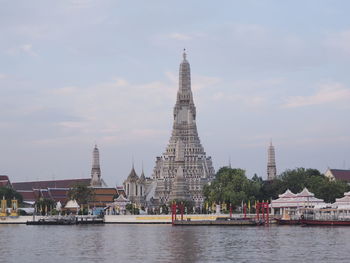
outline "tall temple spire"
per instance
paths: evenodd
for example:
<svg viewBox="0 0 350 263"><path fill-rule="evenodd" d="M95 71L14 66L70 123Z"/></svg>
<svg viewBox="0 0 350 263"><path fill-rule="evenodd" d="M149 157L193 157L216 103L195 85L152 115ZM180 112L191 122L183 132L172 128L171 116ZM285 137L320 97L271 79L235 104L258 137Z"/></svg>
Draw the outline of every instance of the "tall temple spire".
<svg viewBox="0 0 350 263"><path fill-rule="evenodd" d="M183 56L183 60L180 65L179 72L179 92L190 92L191 88L191 82L190 69L190 65L186 58L187 58L187 55L184 49Z"/></svg>
<svg viewBox="0 0 350 263"><path fill-rule="evenodd" d="M173 112L173 127L171 137L163 156L157 158L156 163L152 177L157 180L157 186L155 190L155 195L159 200L161 204L168 203L175 195L178 199L180 191L183 193L183 199L187 199L188 196L183 189L184 183L188 189L190 198L194 201L197 207L202 206L204 201L202 190L204 185L212 180L215 176L215 172L212 163L211 158L207 157L199 138L196 123L196 110L191 89L191 84L190 65L187 59L187 55L184 49L183 55L183 59L180 64L179 71L179 88L177 93L177 97Z"/></svg>
<svg viewBox="0 0 350 263"><path fill-rule="evenodd" d="M100 161L99 152L97 145L95 143L95 146L93 150L92 166L91 173L91 186L99 187L102 186L101 177Z"/></svg>
<svg viewBox="0 0 350 263"><path fill-rule="evenodd" d="M267 179L270 180L276 179L277 173L275 157L275 150L273 145L272 144L272 140L270 141L270 145L268 148L268 155L267 172Z"/></svg>

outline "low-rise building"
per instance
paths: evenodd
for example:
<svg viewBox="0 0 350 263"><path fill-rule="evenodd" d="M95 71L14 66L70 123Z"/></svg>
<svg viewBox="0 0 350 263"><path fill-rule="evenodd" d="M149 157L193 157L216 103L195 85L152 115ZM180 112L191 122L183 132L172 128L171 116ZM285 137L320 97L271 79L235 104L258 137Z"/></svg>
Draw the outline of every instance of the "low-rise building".
<svg viewBox="0 0 350 263"><path fill-rule="evenodd" d="M271 204L272 214L278 214L282 215L286 213L290 214L291 215L295 214L297 209L300 208L313 208L317 205L324 204L324 200L316 198L315 198L314 194L310 192L307 188L304 188L301 192L296 194L292 193L288 188L285 193L281 194L278 199L274 200L272 200Z"/></svg>
<svg viewBox="0 0 350 263"><path fill-rule="evenodd" d="M344 181L348 183L350 183L350 170L338 169L331 169L329 167L325 173L325 176L331 180Z"/></svg>
<svg viewBox="0 0 350 263"><path fill-rule="evenodd" d="M92 179L88 178L86 179L76 179L56 180L38 181L24 182L20 182L12 183L13 189L23 196L23 202L28 205L32 205L40 198L52 199L56 202L60 201L64 205L68 200L68 193L69 189L78 184L89 186Z"/></svg>

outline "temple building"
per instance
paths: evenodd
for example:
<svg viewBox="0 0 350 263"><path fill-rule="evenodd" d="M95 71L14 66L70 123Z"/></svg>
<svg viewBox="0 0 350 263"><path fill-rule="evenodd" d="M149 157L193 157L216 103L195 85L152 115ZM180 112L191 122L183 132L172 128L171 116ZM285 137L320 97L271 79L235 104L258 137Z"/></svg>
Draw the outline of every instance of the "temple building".
<svg viewBox="0 0 350 263"><path fill-rule="evenodd" d="M116 188L109 188L101 177L100 160L99 151L96 144L93 150L91 178L81 178L75 179L55 180L37 181L23 182L18 182L12 183L12 188L22 195L24 204L32 205L40 198L50 199L56 202L59 202L64 205L68 200L68 193L70 189L76 185L82 185L91 187L93 190L95 199L91 205L97 207L102 207L109 203L113 202L114 196L118 195ZM0 177L0 183L4 181L1 176Z"/></svg>
<svg viewBox="0 0 350 263"><path fill-rule="evenodd" d="M335 180L340 181L344 181L350 184L350 170L338 169L331 169L329 167L325 173L325 176L328 178L333 181Z"/></svg>
<svg viewBox="0 0 350 263"><path fill-rule="evenodd" d="M268 149L268 155L267 172L267 180L272 180L276 179L277 173L275 157L275 150L273 145L272 144L272 140Z"/></svg>
<svg viewBox="0 0 350 263"><path fill-rule="evenodd" d="M204 185L213 180L215 173L212 163L211 157L207 157L198 135L196 123L196 110L191 89L191 84L190 65L186 57L185 51L183 54L183 60L180 65L179 74L179 87L175 106L173 112L173 127L171 137L165 151L161 157L157 157L155 166L152 177L156 184L155 191L155 198L160 204L164 204L174 199L190 199L194 201L195 206L200 207L204 201L202 190Z"/></svg>
<svg viewBox="0 0 350 263"><path fill-rule="evenodd" d="M125 192L127 197L130 202L138 206L139 207L145 207L146 205L146 179L143 170L140 176L138 176L134 168L134 165L132 165L132 168L130 173L126 180L123 182Z"/></svg>

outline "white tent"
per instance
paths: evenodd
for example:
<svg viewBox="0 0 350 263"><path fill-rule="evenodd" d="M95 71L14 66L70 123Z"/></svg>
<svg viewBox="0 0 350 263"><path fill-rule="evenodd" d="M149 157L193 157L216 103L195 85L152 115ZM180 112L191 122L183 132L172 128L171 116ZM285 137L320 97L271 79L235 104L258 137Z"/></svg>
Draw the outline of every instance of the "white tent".
<svg viewBox="0 0 350 263"><path fill-rule="evenodd" d="M76 200L69 200L65 206L66 209L79 209L80 207L77 202Z"/></svg>

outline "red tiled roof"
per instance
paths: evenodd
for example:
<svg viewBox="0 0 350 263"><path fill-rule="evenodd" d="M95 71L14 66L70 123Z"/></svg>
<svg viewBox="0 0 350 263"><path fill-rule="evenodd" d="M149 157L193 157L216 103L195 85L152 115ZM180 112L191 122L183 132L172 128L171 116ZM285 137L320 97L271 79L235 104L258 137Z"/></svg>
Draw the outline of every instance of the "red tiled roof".
<svg viewBox="0 0 350 263"><path fill-rule="evenodd" d="M8 176L4 175L0 175L0 181L5 180L9 181L9 180Z"/></svg>
<svg viewBox="0 0 350 263"><path fill-rule="evenodd" d="M67 202L68 198L68 190L66 189L53 189L49 188L48 190L50 195L52 199L56 202L60 201L63 204Z"/></svg>
<svg viewBox="0 0 350 263"><path fill-rule="evenodd" d="M19 190L18 193L22 195L23 199L23 201L36 201L38 197L35 193L34 191L23 191Z"/></svg>
<svg viewBox="0 0 350 263"><path fill-rule="evenodd" d="M19 190L29 190L37 189L58 188L71 188L73 185L78 184L90 185L90 183L91 179L68 179L66 180L60 180L42 181L22 182L12 183L13 188L18 191Z"/></svg>
<svg viewBox="0 0 350 263"><path fill-rule="evenodd" d="M331 172L335 179L337 180L350 182L350 170L333 169L330 169Z"/></svg>

